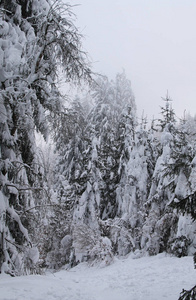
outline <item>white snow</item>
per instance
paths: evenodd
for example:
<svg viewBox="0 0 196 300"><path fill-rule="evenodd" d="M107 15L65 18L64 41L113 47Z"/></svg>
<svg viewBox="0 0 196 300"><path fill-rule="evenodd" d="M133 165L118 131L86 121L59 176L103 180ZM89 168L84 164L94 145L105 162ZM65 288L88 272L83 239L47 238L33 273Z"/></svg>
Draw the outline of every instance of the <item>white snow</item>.
<svg viewBox="0 0 196 300"><path fill-rule="evenodd" d="M177 300L182 288L189 289L196 284L196 272L193 267L193 261L192 257L187 257L179 258L167 256L166 254L160 254L153 257L144 257L136 259L131 254L127 259L119 260L116 259L114 264L104 268L96 266L90 267L85 263L80 264L74 268L68 271L64 270L53 274L41 275L33 275L13 278L6 275L0 275L0 300L41 300L45 299L50 300L158 300Z"/></svg>
<svg viewBox="0 0 196 300"><path fill-rule="evenodd" d="M32 261L33 264L36 264L38 262L39 258L39 252L37 247L33 247L29 249L27 254L28 258Z"/></svg>
<svg viewBox="0 0 196 300"><path fill-rule="evenodd" d="M183 236L187 238L192 241L192 242L188 249L188 255L192 255L195 253L196 237L195 233L196 231L196 222L194 222L190 215L186 214L179 216L178 227L176 236L178 237Z"/></svg>
<svg viewBox="0 0 196 300"><path fill-rule="evenodd" d="M13 220L14 220L18 223L20 230L23 234L27 241L31 241L30 240L27 229L23 226L20 218L16 211L15 211L13 207L7 207L7 211Z"/></svg>

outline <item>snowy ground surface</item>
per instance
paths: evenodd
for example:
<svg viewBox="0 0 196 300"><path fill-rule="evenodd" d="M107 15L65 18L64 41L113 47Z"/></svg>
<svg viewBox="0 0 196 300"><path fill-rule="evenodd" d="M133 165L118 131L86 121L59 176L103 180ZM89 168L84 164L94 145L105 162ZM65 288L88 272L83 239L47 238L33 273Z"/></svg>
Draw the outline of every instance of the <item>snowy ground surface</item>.
<svg viewBox="0 0 196 300"><path fill-rule="evenodd" d="M168 300L177 300L182 288L189 289L196 283L196 270L194 270L192 257L187 257L179 258L167 256L164 253L154 257L146 257L135 259L131 256L122 260L116 260L114 264L104 268L97 267L89 267L84 263L68 271L64 270L53 274L41 275L35 275L13 278L6 275L0 275L0 299L5 300L89 300L159 300L163 299Z"/></svg>

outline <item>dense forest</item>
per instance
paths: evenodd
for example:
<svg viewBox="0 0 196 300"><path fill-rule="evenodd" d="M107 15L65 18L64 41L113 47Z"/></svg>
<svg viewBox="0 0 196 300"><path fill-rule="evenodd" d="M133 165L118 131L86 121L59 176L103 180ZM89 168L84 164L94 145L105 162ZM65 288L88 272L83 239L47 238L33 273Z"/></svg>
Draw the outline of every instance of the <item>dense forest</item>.
<svg viewBox="0 0 196 300"><path fill-rule="evenodd" d="M126 77L125 72L119 73L112 81L104 76L93 74L88 59L82 49L81 36L73 21L72 7L60 1L51 2L46 0L12 0L1 1L0 8L0 168L0 264L1 273L5 272L13 276L30 273L40 273L45 268L58 269L64 265L71 267L82 261L87 261L92 265L98 263L104 265L111 264L115 256L125 256L132 251L139 255L154 255L164 251L179 257L194 254L196 243L195 231L196 227L196 119L187 114L181 119L176 117L169 94L162 100L160 119L147 122L146 118L137 116L136 104L130 81ZM61 79L68 84L86 85L88 92L72 97L65 97L60 93L59 83ZM41 147L39 142L41 135L44 140Z"/></svg>

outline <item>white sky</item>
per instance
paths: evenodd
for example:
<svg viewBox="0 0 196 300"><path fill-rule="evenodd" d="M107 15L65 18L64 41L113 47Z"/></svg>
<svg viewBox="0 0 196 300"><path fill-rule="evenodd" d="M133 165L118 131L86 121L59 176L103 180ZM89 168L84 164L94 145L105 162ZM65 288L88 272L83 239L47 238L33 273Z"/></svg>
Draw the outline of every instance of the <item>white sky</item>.
<svg viewBox="0 0 196 300"><path fill-rule="evenodd" d="M136 98L136 102L139 117L144 109L144 111L150 119L152 116L159 117L160 110L160 106L164 104L161 97L165 97L168 89L170 97L173 101L172 105L178 117L182 117L185 109L193 115L196 115L196 0L71 0L71 4L81 4L73 9L77 17L76 25L84 36L83 43L84 49L88 52L90 57L93 62L93 70L106 75L111 79L124 68L127 76L132 81L132 88Z"/></svg>

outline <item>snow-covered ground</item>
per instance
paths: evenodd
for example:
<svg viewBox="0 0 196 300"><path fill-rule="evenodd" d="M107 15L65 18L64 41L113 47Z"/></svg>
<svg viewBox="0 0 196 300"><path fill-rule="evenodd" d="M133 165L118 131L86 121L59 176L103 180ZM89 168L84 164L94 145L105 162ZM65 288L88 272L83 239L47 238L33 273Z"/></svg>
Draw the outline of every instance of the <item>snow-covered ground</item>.
<svg viewBox="0 0 196 300"><path fill-rule="evenodd" d="M196 271L193 267L193 261L192 257L185 257L181 258L171 257L163 254L152 257L145 257L134 259L132 254L127 259L119 260L115 260L114 264L104 268L97 267L88 267L87 264L83 263L68 271L63 270L53 274L41 275L33 275L13 278L6 275L0 275L0 299L5 300L95 300L159 300L163 299L168 300L177 300L182 288L189 289L196 283Z"/></svg>

